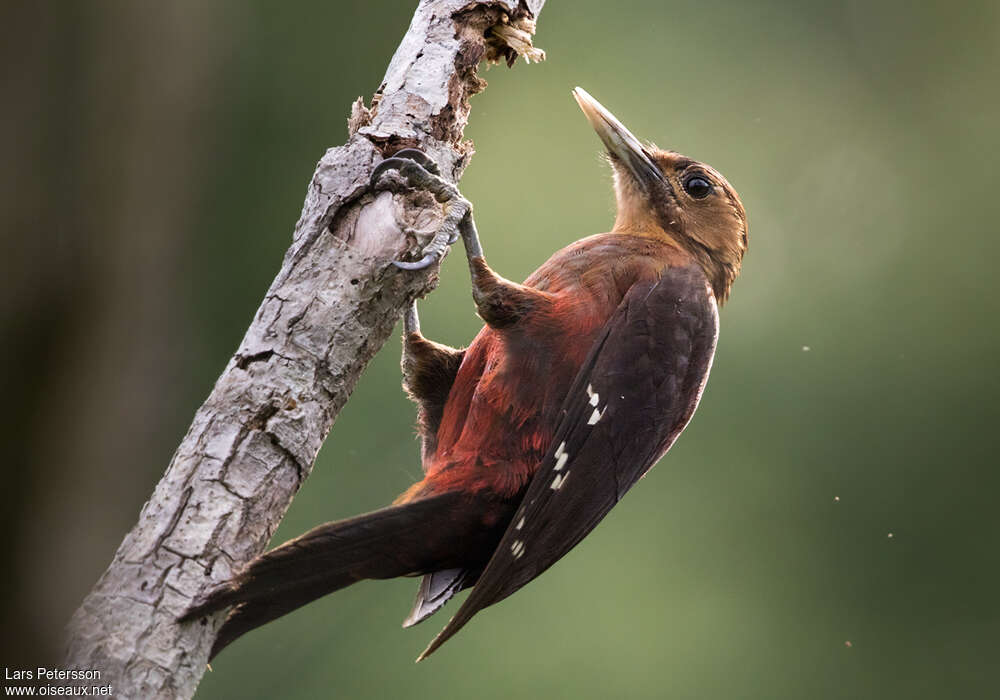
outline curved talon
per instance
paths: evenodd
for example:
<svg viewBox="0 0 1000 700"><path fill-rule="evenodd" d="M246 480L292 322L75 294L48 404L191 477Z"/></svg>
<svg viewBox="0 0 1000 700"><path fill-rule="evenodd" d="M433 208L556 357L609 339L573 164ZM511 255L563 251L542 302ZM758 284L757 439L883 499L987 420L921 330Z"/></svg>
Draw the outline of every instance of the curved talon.
<svg viewBox="0 0 1000 700"><path fill-rule="evenodd" d="M429 172L440 177L440 171L438 166L435 161L431 159L428 155L416 148L404 148L392 154L391 158L405 158L416 162Z"/></svg>
<svg viewBox="0 0 1000 700"><path fill-rule="evenodd" d="M413 148L405 148L398 151L375 166L371 175L369 185L373 190L381 175L391 169L401 170L409 163L413 163L432 175L440 177L440 170L436 163L428 156L420 150Z"/></svg>
<svg viewBox="0 0 1000 700"><path fill-rule="evenodd" d="M395 260L391 261L393 265L400 269L407 270L419 270L427 268L435 262L438 258L438 256L430 252L422 257L419 261L411 262L407 262Z"/></svg>
<svg viewBox="0 0 1000 700"><path fill-rule="evenodd" d="M381 175L387 171L393 169L401 169L406 165L415 163L415 161L403 158L390 157L377 164L374 169L370 178L369 187L374 189Z"/></svg>
<svg viewBox="0 0 1000 700"><path fill-rule="evenodd" d="M413 271L426 269L442 259L451 245L462 237L460 219L470 217L471 207L454 186L443 178L437 165L429 156L416 148L403 148L374 166L370 179L369 188L375 192L380 176L392 169L396 169L410 187L423 189L432 194L438 202L444 204L445 221L428 246L424 248L423 258L413 262L391 260L392 264L399 269Z"/></svg>

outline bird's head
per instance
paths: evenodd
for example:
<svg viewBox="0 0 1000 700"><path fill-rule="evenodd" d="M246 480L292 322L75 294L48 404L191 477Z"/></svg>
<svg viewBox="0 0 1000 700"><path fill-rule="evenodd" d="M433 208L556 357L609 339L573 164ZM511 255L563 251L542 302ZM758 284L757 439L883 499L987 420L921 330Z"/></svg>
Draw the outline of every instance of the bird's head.
<svg viewBox="0 0 1000 700"><path fill-rule="evenodd" d="M690 252L703 268L720 303L728 297L730 288L738 273L748 242L748 231L745 211L737 193L723 176L713 168L677 153L642 144L617 118L579 86L572 93L606 148L614 170L617 205L616 232L668 238Z"/></svg>

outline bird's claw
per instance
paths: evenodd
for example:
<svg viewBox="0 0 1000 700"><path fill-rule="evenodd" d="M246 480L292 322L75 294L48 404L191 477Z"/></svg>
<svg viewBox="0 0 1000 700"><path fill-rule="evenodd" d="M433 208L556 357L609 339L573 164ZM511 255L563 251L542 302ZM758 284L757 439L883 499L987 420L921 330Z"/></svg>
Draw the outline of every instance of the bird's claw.
<svg viewBox="0 0 1000 700"><path fill-rule="evenodd" d="M410 187L426 190L434 196L437 201L445 205L446 213L445 220L431 241L423 250L423 255L419 260L411 262L393 260L392 264L400 269L413 271L427 268L441 260L450 246L460 238L459 223L471 212L471 205L462 197L456 187L442 178L437 164L428 156L415 148L406 148L395 153L375 166L370 179L370 188L374 191L378 191L378 184L382 174L395 169Z"/></svg>
<svg viewBox="0 0 1000 700"><path fill-rule="evenodd" d="M425 253L421 259L417 261L411 262L396 260L391 261L393 265L399 269L412 271L424 269L437 262L444 256L440 253Z"/></svg>
<svg viewBox="0 0 1000 700"><path fill-rule="evenodd" d="M438 165L428 155L416 148L404 148L393 154L392 158L404 158L412 160L416 162L433 175L440 176L440 171Z"/></svg>

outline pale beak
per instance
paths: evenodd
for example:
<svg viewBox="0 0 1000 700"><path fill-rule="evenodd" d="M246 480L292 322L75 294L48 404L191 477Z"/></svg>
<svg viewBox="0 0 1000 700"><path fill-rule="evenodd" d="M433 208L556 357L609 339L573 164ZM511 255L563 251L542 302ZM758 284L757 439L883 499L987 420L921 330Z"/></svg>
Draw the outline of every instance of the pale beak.
<svg viewBox="0 0 1000 700"><path fill-rule="evenodd" d="M659 168L655 165L638 139L609 111L581 87L576 87L573 91L573 95L587 118L606 147L610 155L627 168L637 183L647 194L651 192L655 184L663 183L665 179Z"/></svg>

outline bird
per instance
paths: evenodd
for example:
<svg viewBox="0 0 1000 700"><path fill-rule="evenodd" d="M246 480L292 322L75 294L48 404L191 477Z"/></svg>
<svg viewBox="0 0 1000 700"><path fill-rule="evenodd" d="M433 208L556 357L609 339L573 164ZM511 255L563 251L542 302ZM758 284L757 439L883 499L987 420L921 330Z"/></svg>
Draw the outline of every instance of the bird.
<svg viewBox="0 0 1000 700"><path fill-rule="evenodd" d="M230 607L210 652L210 659L241 635L327 594L368 578L422 577L405 628L424 621L464 588L472 591L417 661L428 657L481 610L508 597L541 574L585 538L641 477L666 453L693 416L709 376L719 332L719 307L727 301L749 243L746 212L736 191L716 169L678 153L640 142L615 116L581 87L572 95L604 145L612 169L617 212L612 231L585 237L556 252L521 284L503 278L487 265L470 204L424 152L409 147L379 162L371 176L373 191L390 171L410 188L428 190L443 207L444 221L417 261L392 261L403 272L423 269L441 260L450 245L462 239L471 276L472 298L484 325L466 349L456 349L424 337L414 300L404 312L402 367L404 389L416 403L423 477L384 509L319 526L255 559L233 578L202 595L180 619L187 622Z"/></svg>

